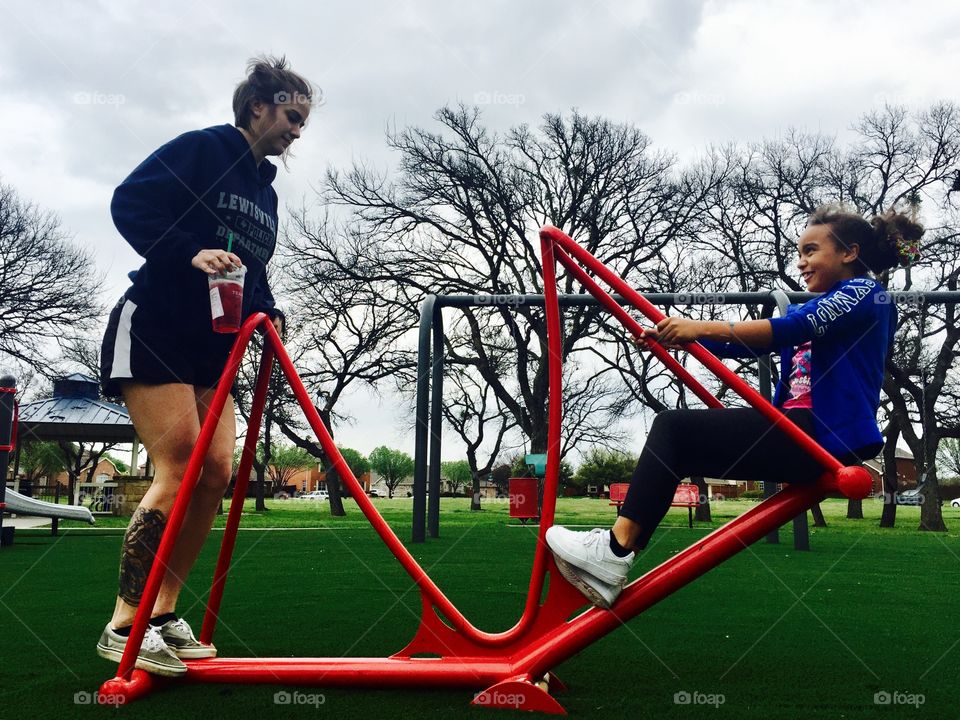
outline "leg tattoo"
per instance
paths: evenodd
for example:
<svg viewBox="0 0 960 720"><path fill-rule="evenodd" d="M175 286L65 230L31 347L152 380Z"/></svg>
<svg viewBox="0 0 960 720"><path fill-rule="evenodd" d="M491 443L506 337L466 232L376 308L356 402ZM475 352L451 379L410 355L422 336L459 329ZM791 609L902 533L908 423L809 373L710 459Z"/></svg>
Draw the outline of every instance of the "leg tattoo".
<svg viewBox="0 0 960 720"><path fill-rule="evenodd" d="M130 605L137 606L141 601L147 579L165 527L166 519L163 513L159 509L137 508L123 538L119 576L119 597Z"/></svg>

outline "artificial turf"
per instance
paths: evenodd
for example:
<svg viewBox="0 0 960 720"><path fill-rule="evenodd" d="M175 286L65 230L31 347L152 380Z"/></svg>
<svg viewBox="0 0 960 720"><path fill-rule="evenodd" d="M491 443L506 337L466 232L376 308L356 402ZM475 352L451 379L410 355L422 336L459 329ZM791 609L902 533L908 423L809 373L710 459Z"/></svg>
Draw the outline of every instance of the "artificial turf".
<svg viewBox="0 0 960 720"><path fill-rule="evenodd" d="M950 533L919 533L917 508L900 508L896 530L878 529L879 502L864 501L865 520L846 520L843 501L826 501L827 529L812 529L811 552L794 552L786 531L779 546L759 542L556 668L570 689L557 697L572 716L648 718L955 717L953 680L960 670L960 598L955 588L960 566L960 510L943 508ZM490 716L491 710L469 707L470 690L369 690L273 686L189 685L174 687L118 709L82 704L116 666L95 656L94 644L112 609L123 521L99 522L103 530L18 531L15 544L0 551L0 678L0 718L64 718L117 713L125 717L264 717L281 716L361 718ZM416 629L421 605L411 582L351 503L346 518L331 518L326 503L272 501L269 513L246 512L224 603L216 643L222 656L386 656L404 647ZM503 503L490 502L482 513L471 513L465 500L444 498L440 538L408 547L471 622L485 631L505 630L516 622L525 599L537 526L515 527ZM637 576L752 505L748 501L714 503L714 523L686 528L686 510L674 510L634 570ZM220 534L214 531L181 598L180 612L198 629ZM560 499L556 522L568 524L609 524L614 514L605 501ZM400 499L374 501L405 543L410 537L410 501ZM277 692L309 704L276 704ZM876 693L889 693L891 704L877 704Z"/></svg>

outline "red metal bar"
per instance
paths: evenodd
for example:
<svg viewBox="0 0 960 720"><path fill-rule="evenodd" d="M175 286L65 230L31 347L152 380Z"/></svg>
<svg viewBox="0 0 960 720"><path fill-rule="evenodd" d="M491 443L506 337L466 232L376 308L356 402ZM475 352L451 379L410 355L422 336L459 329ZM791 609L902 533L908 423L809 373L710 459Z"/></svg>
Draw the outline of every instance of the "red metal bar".
<svg viewBox="0 0 960 720"><path fill-rule="evenodd" d="M621 322L634 337L639 337L643 328L627 313L624 308L607 293L577 264L560 248L553 248L557 259L596 299ZM711 393L680 363L662 346L656 343L651 343L648 349L662 362L709 407L720 408L724 405Z"/></svg>
<svg viewBox="0 0 960 720"><path fill-rule="evenodd" d="M400 659L386 658L281 658L213 658L202 661L188 661L190 681L226 683L285 683L297 685L315 685L321 677L324 685L336 686L453 687L482 687L512 674L513 665L508 657L498 658L481 657Z"/></svg>
<svg viewBox="0 0 960 720"><path fill-rule="evenodd" d="M117 672L117 678L130 679L164 575L192 495L195 488L227 398L237 373L245 349L254 330L261 325L273 327L266 315L259 313L250 318L241 329L229 356L221 379L213 398L179 488L148 578Z"/></svg>
<svg viewBox="0 0 960 720"><path fill-rule="evenodd" d="M655 321L664 317L621 280L554 227L541 231L547 333L549 382L547 480L541 524L527 603L519 623L505 633L483 633L472 626L434 584L372 505L326 431L273 326L264 315L251 316L241 329L176 499L117 677L103 684L102 693L132 700L163 684L157 679L132 667L185 509L249 337L258 326L265 333L265 347L243 459L251 460L269 376L269 352L273 352L321 444L367 519L421 590L424 614L416 638L400 653L389 658L268 658L188 660L187 681L288 683L357 686L490 686L474 698L474 704L563 713L562 709L536 682L545 672L816 503L827 489L862 486L863 468L843 468L825 475L817 485L792 485L650 571L626 588L610 612L593 607L569 622L570 613L586 604L582 596L559 577L542 537L554 518L559 467L562 384L561 330L555 264L559 260L635 335L640 327L566 254L566 250ZM240 517L236 489L201 637L210 641ZM691 352L739 392L749 388L700 346L691 343ZM552 574L547 600L539 604L545 572ZM520 693L529 696L522 706L508 703ZM245 486L251 466L241 461L242 481ZM442 658L413 657L420 652L439 653ZM676 371L676 361L667 354L669 367ZM696 381L687 374L682 378L692 386ZM560 684L550 675L551 690ZM749 400L752 391L740 393ZM757 406L765 411L762 397Z"/></svg>
<svg viewBox="0 0 960 720"><path fill-rule="evenodd" d="M330 457L339 476L346 484L357 504L374 529L427 599L465 639L477 645L491 647L502 647L514 642L533 627L537 616L547 562L548 550L543 542L538 543L531 575L531 583L524 611L516 625L502 633L488 633L475 628L450 601L430 578L375 508L343 458L322 421L272 325L268 325L264 330L276 353L276 358L324 452ZM544 499L539 537L541 541L554 516L558 473L551 474L548 448L547 480L545 484ZM559 447L557 451L555 471L559 466Z"/></svg>
<svg viewBox="0 0 960 720"><path fill-rule="evenodd" d="M575 654L600 637L706 572L821 500L828 483L822 481L818 484L791 486L688 548L627 587L609 612L596 608L587 611L571 622L561 625L524 652L515 656L515 669L535 677ZM655 322L665 316L622 280L556 228L546 227L541 230L545 304L547 311L548 350L552 362L561 353L558 292L554 276L554 244L562 246ZM782 417L777 410L699 344L691 343L690 347L697 357L742 396ZM607 307L623 322L625 313L586 273L573 271L574 275ZM844 468L811 438L797 428L804 442L800 443L805 450L812 445L843 471L843 480L849 474L864 475L862 468ZM560 443L560 425L551 414L548 430L548 447ZM558 398L551 384L551 411ZM551 379L556 370L551 363Z"/></svg>
<svg viewBox="0 0 960 720"><path fill-rule="evenodd" d="M837 460L764 398L728 368L717 358L698 343L689 343L686 348L693 356L738 394L813 457L828 472L835 473L843 467ZM625 297L639 310L657 324L666 316L615 273L609 269L560 230L551 226L546 226L540 230L541 236L559 245L617 292ZM588 285L587 290L594 292Z"/></svg>
<svg viewBox="0 0 960 720"><path fill-rule="evenodd" d="M791 485L650 571L626 587L611 609L591 608L570 622L557 627L554 632L514 657L515 668L536 676L564 661L661 600L675 592L811 507L823 498L823 489L816 485Z"/></svg>
<svg viewBox="0 0 960 720"><path fill-rule="evenodd" d="M515 626L502 633L486 633L475 628L445 596L403 545L369 500L330 437L284 349L281 339L265 314L255 314L243 324L225 367L224 374L212 401L180 486L148 579L115 680L124 680L129 685L135 662L172 550L214 433L245 349L253 332L259 327L264 333L266 345L271 348L310 424L341 478L346 484L362 512L420 589L424 596L466 640L481 646L502 647L517 640L534 626L538 612L547 560L546 544L538 544L527 602L523 615ZM544 505L544 522L540 532L541 539L552 520L555 506L557 473L544 489L549 499ZM201 635L209 642L214 628L205 615L204 627L209 629ZM217 577L223 583L225 567L218 561ZM211 617L220 609L212 604L207 610ZM116 691L124 684L112 683L111 687Z"/></svg>
<svg viewBox="0 0 960 720"><path fill-rule="evenodd" d="M239 463L233 495L212 585L199 640L205 644L211 644L217 621L226 579L230 566L253 462L273 364L274 352L272 345L268 341L264 347L249 418L244 446Z"/></svg>
<svg viewBox="0 0 960 720"><path fill-rule="evenodd" d="M545 307L546 324L548 336L557 339L555 344L548 343L548 429L544 491L533 575L542 583L549 549L545 540L546 531L554 522L561 450L560 427L562 416L562 350L559 339L561 334L561 322L558 302L546 302ZM552 244L541 242L543 286L552 288L555 295L557 285L555 264Z"/></svg>

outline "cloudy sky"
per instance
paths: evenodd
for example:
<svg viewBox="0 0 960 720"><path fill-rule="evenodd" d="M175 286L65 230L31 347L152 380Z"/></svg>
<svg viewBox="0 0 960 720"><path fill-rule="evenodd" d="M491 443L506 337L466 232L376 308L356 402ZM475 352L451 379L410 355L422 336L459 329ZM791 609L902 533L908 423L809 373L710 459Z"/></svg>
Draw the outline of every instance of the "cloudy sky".
<svg viewBox="0 0 960 720"><path fill-rule="evenodd" d="M152 150L183 131L232 121L231 96L249 57L261 53L286 54L295 69L322 88L324 99L294 149L296 157L274 183L283 205L311 195L327 166L343 166L360 157L388 168L394 160L385 150L384 131L388 126L429 125L435 109L458 101L480 105L491 128L502 129L571 108L640 126L659 146L691 159L708 144L773 136L791 125L842 136L860 113L889 101L922 108L939 99L957 100L960 62L960 4L953 2L787 2L777 1L607 0L456 3L354 0L350 2L191 2L0 0L0 180L59 216L77 243L90 248L106 277L105 303L119 297L139 259L114 230L108 208L113 188ZM344 428L339 439L366 451L383 441L412 448L412 438L395 429L372 438L369 416L353 428ZM355 398L356 412L384 418L367 400Z"/></svg>

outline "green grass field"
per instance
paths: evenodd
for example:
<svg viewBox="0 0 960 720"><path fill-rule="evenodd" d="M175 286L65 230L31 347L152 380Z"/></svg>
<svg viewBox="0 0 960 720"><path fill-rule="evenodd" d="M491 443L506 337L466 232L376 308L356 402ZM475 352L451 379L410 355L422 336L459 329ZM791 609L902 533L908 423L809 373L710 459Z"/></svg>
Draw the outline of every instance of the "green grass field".
<svg viewBox="0 0 960 720"><path fill-rule="evenodd" d="M960 598L955 590L960 560L960 510L943 508L950 534L918 533L918 508L900 508L896 530L878 529L879 502L864 501L865 520L845 520L845 501L824 503L829 527L811 532L812 553L795 553L787 530L779 546L760 542L556 668L570 689L558 697L571 716L648 718L955 717L953 681L960 671ZM470 690L411 691L228 685L175 687L116 710L75 703L75 693L94 691L116 668L95 655L95 642L112 609L123 521L106 519L93 531L75 524L55 538L46 530L17 531L15 545L0 551L1 663L0 718L71 718L116 712L125 717L230 717L234 719L291 715L318 718L495 717L498 711L469 708ZM216 643L222 656L384 656L403 648L417 627L420 601L409 580L349 500L347 518L331 518L325 503L274 500L268 513L246 512L238 543ZM466 500L444 499L440 538L410 547L440 586L477 627L495 632L515 623L525 598L536 528L512 526L504 503L488 503L484 512L470 513ZM703 522L688 530L685 510L673 510L634 570L638 575L704 535L711 527ZM180 612L198 628L221 533L213 533L181 599ZM559 500L558 524L609 524L614 514L604 500ZM374 501L405 543L411 534L409 499ZM714 527L752 506L749 501L714 503ZM320 705L276 705L275 692L314 694ZM888 692L894 703L877 706L877 692ZM675 693L688 693L696 703L677 704Z"/></svg>

